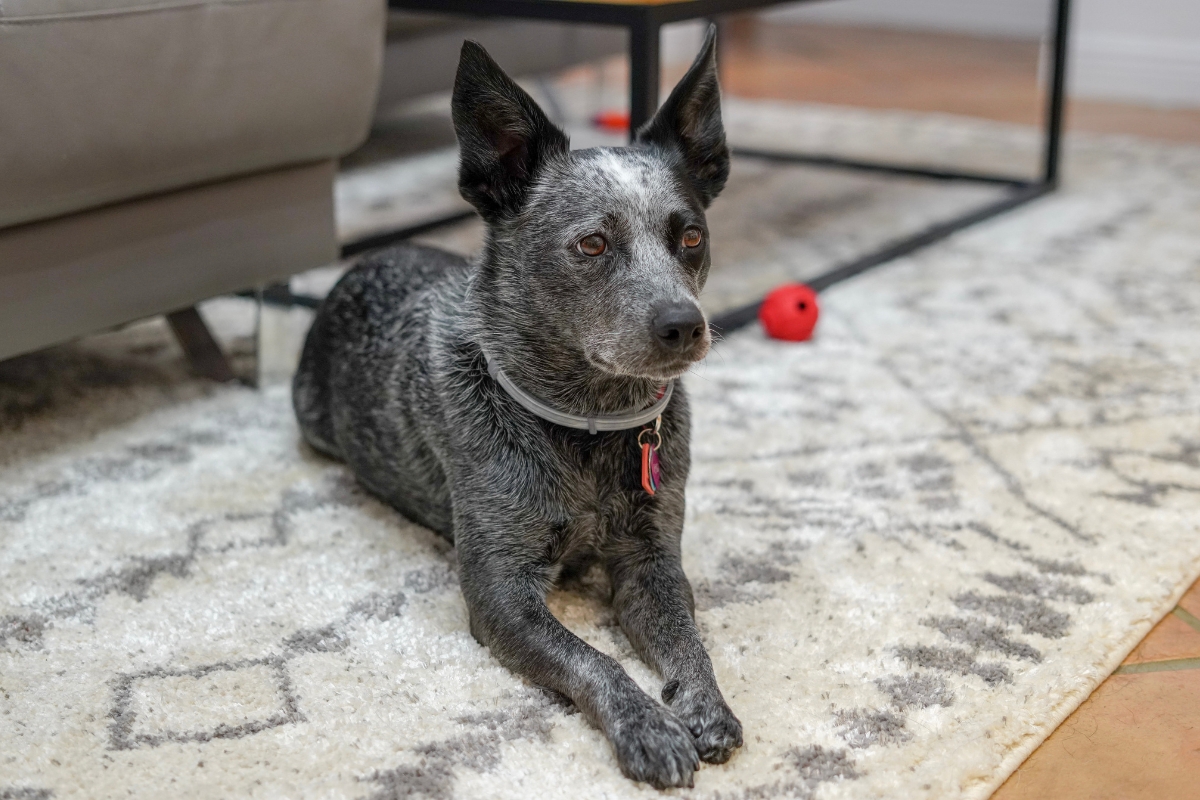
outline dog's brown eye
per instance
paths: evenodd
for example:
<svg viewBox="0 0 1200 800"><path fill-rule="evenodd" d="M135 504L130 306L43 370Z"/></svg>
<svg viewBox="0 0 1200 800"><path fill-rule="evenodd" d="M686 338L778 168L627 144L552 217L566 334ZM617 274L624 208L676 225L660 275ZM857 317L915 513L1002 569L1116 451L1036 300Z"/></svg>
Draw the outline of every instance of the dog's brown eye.
<svg viewBox="0 0 1200 800"><path fill-rule="evenodd" d="M592 234L580 240L577 246L580 252L587 256L592 257L600 256L606 251L607 243L603 236L596 234Z"/></svg>
<svg viewBox="0 0 1200 800"><path fill-rule="evenodd" d="M702 232L699 228L691 227L685 230L683 234L682 242L686 248L694 248L699 246L703 238Z"/></svg>

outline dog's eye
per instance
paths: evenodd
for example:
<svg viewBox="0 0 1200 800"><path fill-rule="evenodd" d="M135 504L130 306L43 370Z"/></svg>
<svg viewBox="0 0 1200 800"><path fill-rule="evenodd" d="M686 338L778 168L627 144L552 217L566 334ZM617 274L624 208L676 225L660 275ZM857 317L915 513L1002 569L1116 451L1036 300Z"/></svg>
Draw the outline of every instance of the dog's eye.
<svg viewBox="0 0 1200 800"><path fill-rule="evenodd" d="M688 248L693 248L697 247L701 244L703 237L703 233L699 228L693 227L689 227L684 232L682 238L683 245Z"/></svg>
<svg viewBox="0 0 1200 800"><path fill-rule="evenodd" d="M603 236L596 234L592 234L581 239L577 245L578 250L583 254L590 257L596 257L601 255L607 250L607 243Z"/></svg>

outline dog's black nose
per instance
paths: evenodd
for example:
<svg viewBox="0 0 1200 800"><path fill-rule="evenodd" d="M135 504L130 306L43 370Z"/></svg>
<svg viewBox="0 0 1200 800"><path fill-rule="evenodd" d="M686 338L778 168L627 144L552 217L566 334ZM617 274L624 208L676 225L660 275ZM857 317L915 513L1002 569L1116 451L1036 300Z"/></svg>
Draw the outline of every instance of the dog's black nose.
<svg viewBox="0 0 1200 800"><path fill-rule="evenodd" d="M652 321L652 331L659 344L664 348L683 353L700 343L704 335L706 322L701 311L693 302L680 302L668 305L658 310Z"/></svg>

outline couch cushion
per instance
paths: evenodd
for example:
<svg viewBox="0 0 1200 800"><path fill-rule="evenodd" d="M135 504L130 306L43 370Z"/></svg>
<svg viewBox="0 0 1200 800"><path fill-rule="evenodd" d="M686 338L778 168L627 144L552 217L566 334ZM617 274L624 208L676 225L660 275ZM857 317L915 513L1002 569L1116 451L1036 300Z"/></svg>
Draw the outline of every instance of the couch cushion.
<svg viewBox="0 0 1200 800"><path fill-rule="evenodd" d="M51 217L117 201L285 165L335 157L349 151L366 137L377 90L385 25L382 0L4 0L0 5L0 164L0 227Z"/></svg>

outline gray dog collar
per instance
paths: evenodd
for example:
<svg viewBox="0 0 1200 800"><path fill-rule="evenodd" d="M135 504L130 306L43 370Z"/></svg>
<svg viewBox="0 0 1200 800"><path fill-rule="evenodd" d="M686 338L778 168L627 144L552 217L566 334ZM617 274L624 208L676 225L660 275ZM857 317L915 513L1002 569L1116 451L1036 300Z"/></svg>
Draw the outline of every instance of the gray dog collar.
<svg viewBox="0 0 1200 800"><path fill-rule="evenodd" d="M498 362L484 352L489 374L517 403L535 415L552 423L571 428L586 430L593 434L599 431L613 431L637 428L653 421L660 416L668 404L673 394L673 380L661 387L661 396L652 406L640 411L634 411L613 415L584 416L561 411L547 405L515 385L500 367Z"/></svg>

